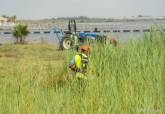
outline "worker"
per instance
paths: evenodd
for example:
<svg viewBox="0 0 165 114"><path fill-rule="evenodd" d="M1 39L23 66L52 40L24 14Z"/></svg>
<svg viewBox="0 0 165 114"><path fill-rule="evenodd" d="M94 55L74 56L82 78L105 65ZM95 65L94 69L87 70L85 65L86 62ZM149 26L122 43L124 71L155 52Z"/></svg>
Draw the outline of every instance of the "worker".
<svg viewBox="0 0 165 114"><path fill-rule="evenodd" d="M71 38L72 36L73 46L78 53L79 47L78 34L75 32L73 32Z"/></svg>
<svg viewBox="0 0 165 114"><path fill-rule="evenodd" d="M112 46L116 46L117 44L117 39L116 41L115 37L113 37L110 39L110 43Z"/></svg>
<svg viewBox="0 0 165 114"><path fill-rule="evenodd" d="M89 46L81 46L80 49L81 49L81 53L75 55L72 60L70 65L69 66L71 69L72 70L76 73L76 77L79 79L84 79L85 77L86 72L87 74L87 68L89 60L88 58L89 50L90 50Z"/></svg>

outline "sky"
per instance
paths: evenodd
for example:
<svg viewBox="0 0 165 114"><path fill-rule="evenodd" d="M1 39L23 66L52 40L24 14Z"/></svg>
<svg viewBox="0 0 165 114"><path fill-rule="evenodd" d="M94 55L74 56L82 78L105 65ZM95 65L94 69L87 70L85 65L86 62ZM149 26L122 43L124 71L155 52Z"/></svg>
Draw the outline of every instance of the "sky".
<svg viewBox="0 0 165 114"><path fill-rule="evenodd" d="M67 17L82 16L95 17L109 18L112 17L126 17L142 15L147 16L165 16L165 0L0 0L0 15L7 15L9 16L16 15L18 19L41 19L46 18Z"/></svg>

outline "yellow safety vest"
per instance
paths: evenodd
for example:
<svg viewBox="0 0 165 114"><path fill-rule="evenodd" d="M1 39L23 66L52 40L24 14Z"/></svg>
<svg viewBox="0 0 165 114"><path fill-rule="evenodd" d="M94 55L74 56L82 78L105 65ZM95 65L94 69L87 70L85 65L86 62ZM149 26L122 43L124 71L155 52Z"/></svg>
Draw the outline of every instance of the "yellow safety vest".
<svg viewBox="0 0 165 114"><path fill-rule="evenodd" d="M87 69L88 60L88 56L82 53L83 54L77 54L75 57L75 65L77 69L82 69L83 70Z"/></svg>
<svg viewBox="0 0 165 114"><path fill-rule="evenodd" d="M83 79L85 75L83 74L86 73L87 69L88 60L88 56L82 53L83 54L77 54L75 57L75 65L77 70L76 71L76 77L79 79Z"/></svg>
<svg viewBox="0 0 165 114"><path fill-rule="evenodd" d="M81 62L82 60L80 55L78 53L75 57L75 62L76 68L81 68Z"/></svg>

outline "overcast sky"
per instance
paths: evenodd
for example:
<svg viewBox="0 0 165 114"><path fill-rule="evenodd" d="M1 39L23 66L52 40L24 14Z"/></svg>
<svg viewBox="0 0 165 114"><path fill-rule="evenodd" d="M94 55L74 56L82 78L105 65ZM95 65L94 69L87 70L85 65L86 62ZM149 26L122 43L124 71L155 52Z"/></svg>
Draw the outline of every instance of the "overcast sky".
<svg viewBox="0 0 165 114"><path fill-rule="evenodd" d="M140 14L142 15L151 16L165 16L165 0L0 0L0 15L8 15L10 16L15 15L20 19L39 19L43 18L64 17L81 16L98 17L113 17L132 16L136 16Z"/></svg>

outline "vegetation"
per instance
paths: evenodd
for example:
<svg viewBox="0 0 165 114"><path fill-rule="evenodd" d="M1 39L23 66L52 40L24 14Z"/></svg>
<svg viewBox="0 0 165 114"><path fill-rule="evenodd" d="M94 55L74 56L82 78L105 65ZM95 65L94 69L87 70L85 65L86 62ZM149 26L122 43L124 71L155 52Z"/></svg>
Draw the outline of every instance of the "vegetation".
<svg viewBox="0 0 165 114"><path fill-rule="evenodd" d="M45 24L55 24L68 23L69 19L73 18L76 19L77 24L78 23L97 23L112 22L130 22L137 21L135 22L140 21L150 21L161 20L165 20L165 17L162 17L162 19L156 18L158 19L153 18L152 20L152 17L148 17L148 20L146 16L145 18L141 17L139 19L139 15L138 17L126 18L127 17L119 18L92 18L84 16L79 16L77 17L68 17L52 18L45 19L35 20L20 20L16 21L19 23L23 23L28 25Z"/></svg>
<svg viewBox="0 0 165 114"><path fill-rule="evenodd" d="M89 67L88 78L89 79L81 82L82 86L80 86L80 82L74 78L72 72L67 67L68 62L73 53L72 51L55 51L54 46L46 45L5 45L0 48L0 113L5 114L9 113L14 114L36 113L39 114L45 113L50 114L70 113L75 114L116 114L124 113L125 114L140 114L138 113L153 114L158 113L163 114L165 110L165 50L164 40L165 36L162 32L153 30L150 35L145 35L144 38L136 41L129 41L124 44L120 44L116 47L112 47L108 44L104 45L99 44L99 43L91 45L90 61Z"/></svg>
<svg viewBox="0 0 165 114"><path fill-rule="evenodd" d="M21 44L25 43L25 37L29 34L28 27L27 25L19 24L17 25L16 25L15 29L14 27L13 35L16 39L16 43L21 43Z"/></svg>

